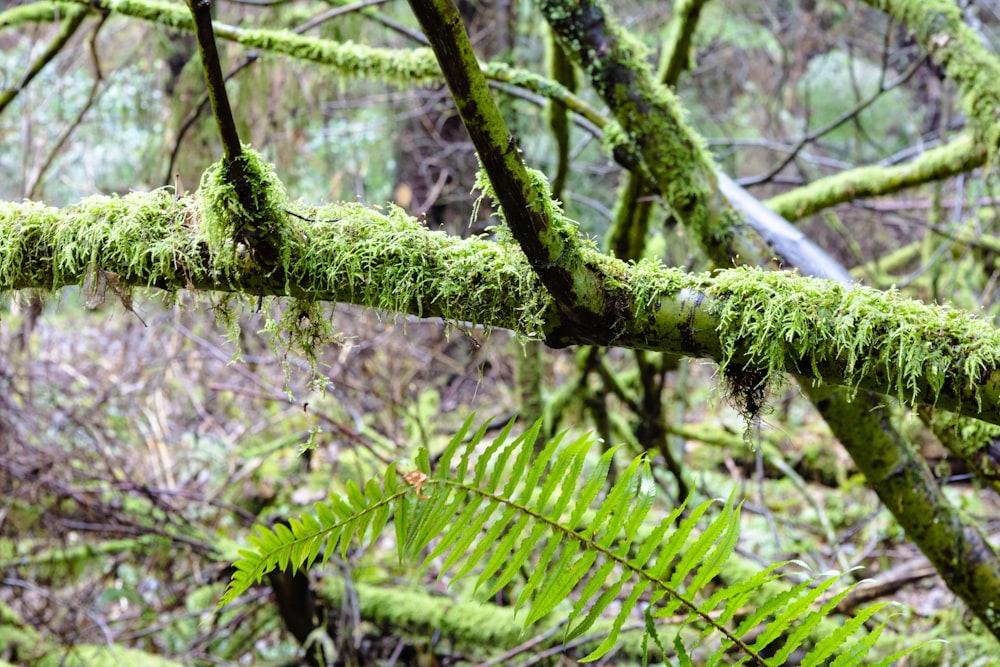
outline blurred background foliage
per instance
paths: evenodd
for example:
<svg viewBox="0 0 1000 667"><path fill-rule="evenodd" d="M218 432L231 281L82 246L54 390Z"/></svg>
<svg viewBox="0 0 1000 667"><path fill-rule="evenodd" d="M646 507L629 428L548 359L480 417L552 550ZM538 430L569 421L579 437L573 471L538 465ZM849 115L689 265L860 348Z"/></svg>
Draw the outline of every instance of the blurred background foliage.
<svg viewBox="0 0 1000 667"><path fill-rule="evenodd" d="M306 640L281 608L283 595L325 613L322 623L343 664L495 664L499 645L477 645L410 612L406 605L459 604L471 593L397 564L393 548L354 553L310 582L273 580L239 604L215 610L237 548L252 523L281 521L351 479L361 482L422 445L435 452L470 412L499 427L514 415L545 418L547 430L595 428L604 441L655 451L664 507L693 487L697 497L727 496L734 486L746 501L739 553L747 568L793 558L815 571L861 567L855 577L882 577L871 599L887 596L901 603L879 645L885 652L928 639L947 638L909 657L907 664L995 665L996 644L963 609L885 511L810 405L792 388L777 398L748 445L740 416L716 393L715 366L653 354L610 350L549 350L506 334L337 307L328 311L342 340L323 351L317 375L303 359L271 352L265 326L282 305L210 295L162 303L155 294L135 295L140 320L110 301L91 312L78 291L64 290L53 298L21 293L6 300L0 318L0 658L14 664L299 664ZM705 5L679 95L721 165L761 199L856 165L897 163L954 136L964 125L953 87L899 25L863 4L827 0L715 0ZM0 199L31 197L62 207L92 194L176 186L192 191L220 151L210 113L194 114L205 94L192 36L112 14L102 23L90 18L53 61L0 115ZM294 199L394 202L453 234L481 233L491 224L484 213L471 221L476 160L446 93L436 86L402 88L338 77L312 64L264 54L228 81L242 136L273 163ZM807 233L870 285L898 285L913 297L951 301L995 319L997 266L996 179L977 171L888 197L840 205L800 222ZM461 4L480 55L545 74L547 35L533 4L497 1ZM584 125L569 133L572 165L562 195L568 212L593 239L605 238L624 174ZM419 32L404 2L361 2L309 34L392 47L420 46ZM920 442L951 497L993 535L999 530L996 492L973 485L912 414L897 411L898 427ZM545 105L529 94L504 88L496 92L528 162L554 176L557 152ZM233 25L295 28L337 3L299 2L219 2L217 18ZM0 90L14 86L57 29L43 25L0 33ZM613 9L656 55L666 36L672 5L621 0ZM556 629L514 641L506 664L571 664L586 648L561 646ZM662 208L645 251L691 269L709 266ZM1000 43L1000 6L991 0L967 5L968 22L994 53ZM372 585L408 599L367 612L356 591ZM215 306L241 312L238 334L229 339L212 315ZM223 42L223 68L235 69L253 54ZM634 646L606 663L632 664ZM584 85L578 93L597 109L601 104Z"/></svg>

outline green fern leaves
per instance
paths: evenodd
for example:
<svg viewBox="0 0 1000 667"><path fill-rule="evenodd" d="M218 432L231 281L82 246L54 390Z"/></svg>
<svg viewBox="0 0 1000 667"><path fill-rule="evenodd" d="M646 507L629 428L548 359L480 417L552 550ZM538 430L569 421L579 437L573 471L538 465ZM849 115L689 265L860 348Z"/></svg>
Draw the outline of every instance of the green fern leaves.
<svg viewBox="0 0 1000 667"><path fill-rule="evenodd" d="M619 472L609 489L608 477L617 448L608 449L594 462L589 435L568 442L562 435L547 443L540 455L533 452L539 425L511 440L512 423L489 444L484 444L485 426L470 436L471 419L454 436L432 470L426 450L419 453L415 470L401 471L391 464L380 484L370 479L363 487L348 482L345 495L331 494L329 502L316 504L314 513L272 528L258 527L249 538L251 549L242 550L222 605L234 600L274 568L308 568L338 552L345 555L350 543L372 544L392 521L400 560L419 561L448 581L475 575L474 588L486 598L507 587L527 627L554 613L567 619L565 642L599 626L605 638L583 659L596 660L615 648L626 622L642 624L657 647L670 646L680 664L689 664L694 650L701 664L782 665L793 653L805 655L802 665L860 664L879 633L865 634L863 626L880 607L869 608L819 640L811 639L818 624L830 614L849 589L830 596L838 577L812 578L790 586L779 580L779 563L745 580L724 584L718 580L738 541L740 506L712 500L693 507L686 502L654 521L655 486L647 457L639 456ZM665 627L665 619L680 629L672 642L662 642L656 631Z"/></svg>

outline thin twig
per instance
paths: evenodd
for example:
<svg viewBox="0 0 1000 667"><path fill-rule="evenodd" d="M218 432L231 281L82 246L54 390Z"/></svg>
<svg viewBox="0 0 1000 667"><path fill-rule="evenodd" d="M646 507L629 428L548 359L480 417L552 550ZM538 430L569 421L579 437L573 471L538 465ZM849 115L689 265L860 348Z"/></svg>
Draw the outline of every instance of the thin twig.
<svg viewBox="0 0 1000 667"><path fill-rule="evenodd" d="M81 124L86 115L103 92L101 85L103 78L96 42L98 34L109 15L103 14L92 32L89 42L89 48L94 70L94 79L86 101L78 113L74 121L64 128L44 162L38 167L25 183L24 190L28 199L34 199L39 195L37 191L46 173L72 134Z"/></svg>

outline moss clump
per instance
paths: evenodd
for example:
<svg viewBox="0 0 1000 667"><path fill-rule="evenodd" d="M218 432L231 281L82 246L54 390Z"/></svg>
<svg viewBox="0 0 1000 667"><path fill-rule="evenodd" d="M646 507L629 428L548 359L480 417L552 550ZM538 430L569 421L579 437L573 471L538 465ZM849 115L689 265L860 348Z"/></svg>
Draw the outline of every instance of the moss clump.
<svg viewBox="0 0 1000 667"><path fill-rule="evenodd" d="M269 164L255 151L245 144L240 156L228 162L224 160L209 167L204 173L196 196L202 207L202 229L216 258L216 268L230 269L235 266L242 268L261 267L269 272L280 266L287 265L289 254L286 242L289 230L286 212L288 200L284 187Z"/></svg>
<svg viewBox="0 0 1000 667"><path fill-rule="evenodd" d="M450 321L476 321L509 328L529 336L541 336L552 298L538 287L538 281L517 245L494 243L480 239L459 239L440 232L430 231L395 205L384 211L357 203L339 203L301 211L311 222L297 221L296 234L306 240L295 241L297 250L288 271L290 283L305 289L294 291L294 296L332 298L394 313L409 313L421 317L441 317Z"/></svg>
<svg viewBox="0 0 1000 667"><path fill-rule="evenodd" d="M760 378L750 386L777 387L786 372L827 380L835 371L854 394L862 382L882 386L886 392L911 405L919 400L936 401L947 381L960 378L959 395L972 395L982 408L978 389L985 376L1000 365L1000 332L983 321L948 306L932 306L904 298L895 290L883 291L750 268L741 268L719 272L705 288L708 295L716 299L717 330L723 350L722 367L739 376L753 371ZM747 382L736 382L743 392L747 389Z"/></svg>
<svg viewBox="0 0 1000 667"><path fill-rule="evenodd" d="M36 202L13 203L0 201L0 288L46 287L55 290L67 285L80 284L95 265L114 273L122 284L156 286L168 281L196 282L203 277L199 249L193 237L178 233L190 225L189 201L176 201L171 190L162 189L149 193L134 193L119 197L91 196L70 207L58 209Z"/></svg>

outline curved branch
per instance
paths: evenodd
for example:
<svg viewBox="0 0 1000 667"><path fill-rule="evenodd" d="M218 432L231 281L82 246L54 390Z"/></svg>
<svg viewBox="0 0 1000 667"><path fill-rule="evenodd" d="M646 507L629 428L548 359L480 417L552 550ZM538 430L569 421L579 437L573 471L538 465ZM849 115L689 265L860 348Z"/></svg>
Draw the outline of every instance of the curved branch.
<svg viewBox="0 0 1000 667"><path fill-rule="evenodd" d="M878 409L859 414L854 410L844 409L843 390L827 387L806 387L808 394L828 422L842 424L841 430L853 430L855 440L870 442L869 446L851 450L852 456L886 507L890 509L906 532L935 565L950 589L967 602L994 635L1000 635L1000 619L994 614L984 614L979 611L994 608L1000 596L1000 562L994 549L979 530L970 529L963 514L955 511L913 444L897 434L885 409ZM892 452L892 456L883 456L882 452Z"/></svg>

